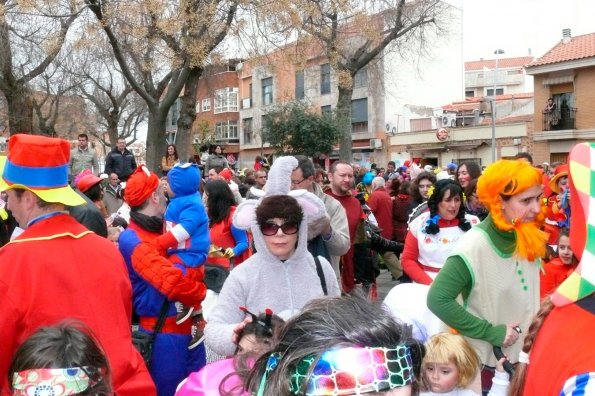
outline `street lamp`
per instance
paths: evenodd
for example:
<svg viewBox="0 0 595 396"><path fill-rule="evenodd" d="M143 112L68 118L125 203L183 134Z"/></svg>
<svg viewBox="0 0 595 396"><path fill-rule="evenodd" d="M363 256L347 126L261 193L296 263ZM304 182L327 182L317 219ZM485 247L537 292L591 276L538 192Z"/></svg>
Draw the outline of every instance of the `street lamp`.
<svg viewBox="0 0 595 396"><path fill-rule="evenodd" d="M492 140L491 144L492 148L492 163L496 161L496 91L497 75L498 67L499 55L504 54L504 50L498 49L493 52L496 56L495 68L494 69L493 94L491 102L492 108Z"/></svg>

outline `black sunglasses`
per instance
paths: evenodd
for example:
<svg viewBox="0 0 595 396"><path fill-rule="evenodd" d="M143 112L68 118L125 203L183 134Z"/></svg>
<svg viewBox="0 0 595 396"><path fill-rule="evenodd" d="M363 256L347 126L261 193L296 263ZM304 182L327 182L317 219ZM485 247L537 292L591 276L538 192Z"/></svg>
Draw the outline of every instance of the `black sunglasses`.
<svg viewBox="0 0 595 396"><path fill-rule="evenodd" d="M292 235L297 233L299 228L297 224L287 222L279 225L273 222L267 222L261 225L260 224L260 229L263 235L267 236L271 236L276 235L280 228L284 235Z"/></svg>

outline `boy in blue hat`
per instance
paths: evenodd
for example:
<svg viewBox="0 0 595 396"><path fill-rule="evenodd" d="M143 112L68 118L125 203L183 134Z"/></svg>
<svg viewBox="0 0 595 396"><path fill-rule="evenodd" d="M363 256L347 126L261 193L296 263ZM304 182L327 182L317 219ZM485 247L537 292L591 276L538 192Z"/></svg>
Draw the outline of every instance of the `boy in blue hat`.
<svg viewBox="0 0 595 396"><path fill-rule="evenodd" d="M168 180L167 191L170 201L164 216L166 233L158 238L157 242L161 248L166 249L170 260L185 269L190 270L200 271L200 279L204 278L204 265L210 245L208 218L198 191L201 179L199 167L194 163L175 164L175 166L167 173ZM192 333L193 337L188 348L193 350L204 338L204 323L201 306L187 307L178 302L176 306L178 310L178 316L176 321L179 325L193 315L193 326Z"/></svg>

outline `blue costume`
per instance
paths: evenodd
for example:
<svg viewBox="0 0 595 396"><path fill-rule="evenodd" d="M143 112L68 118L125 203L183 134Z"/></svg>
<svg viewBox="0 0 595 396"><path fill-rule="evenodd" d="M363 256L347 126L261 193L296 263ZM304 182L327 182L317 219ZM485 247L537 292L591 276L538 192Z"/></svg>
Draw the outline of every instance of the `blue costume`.
<svg viewBox="0 0 595 396"><path fill-rule="evenodd" d="M191 323L176 324L176 309L173 300L194 306L204 299L206 288L195 272L180 268L158 253L154 247L145 242L153 242L160 234L148 231L131 219L129 227L119 236L119 248L125 260L133 290L133 308L140 318L140 330L151 333L166 297L170 302L165 323L154 344L152 362L150 373L156 385L159 396L173 396L177 385L192 372L198 370L206 364L204 345L188 351L188 345L191 339Z"/></svg>
<svg viewBox="0 0 595 396"><path fill-rule="evenodd" d="M168 255L176 255L184 266L193 268L202 266L206 259L210 245L208 219L198 190L200 183L200 172L196 164L187 163L183 164L177 164L168 172L168 182L173 195L166 211L164 218L166 222L166 234L160 237L160 246L168 248ZM177 262L176 257L171 260Z"/></svg>

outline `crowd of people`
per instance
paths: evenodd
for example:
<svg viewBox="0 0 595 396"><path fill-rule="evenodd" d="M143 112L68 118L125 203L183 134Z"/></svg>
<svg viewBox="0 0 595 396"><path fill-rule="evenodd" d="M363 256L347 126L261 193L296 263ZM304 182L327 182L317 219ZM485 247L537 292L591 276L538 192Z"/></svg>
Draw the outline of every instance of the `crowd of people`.
<svg viewBox="0 0 595 396"><path fill-rule="evenodd" d="M108 155L103 174L84 134L79 135L77 148L60 139L18 134L11 137L7 157L0 157L2 200L2 247L0 251L0 340L0 395L341 395L364 394L415 395L553 395L594 394L595 370L593 331L595 327L595 298L591 203L593 199L591 176L595 174L595 145L577 144L566 164L534 166L527 153L483 167L472 161L435 166L415 161L367 168L338 159L326 171L307 156L256 157L252 169L233 170L219 145L197 163L180 160L175 144L168 145L158 174L137 163L122 138ZM383 267L390 272L394 286L384 302L377 300L376 277Z"/></svg>

